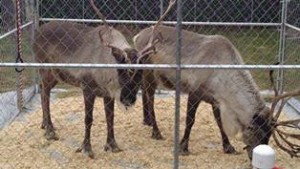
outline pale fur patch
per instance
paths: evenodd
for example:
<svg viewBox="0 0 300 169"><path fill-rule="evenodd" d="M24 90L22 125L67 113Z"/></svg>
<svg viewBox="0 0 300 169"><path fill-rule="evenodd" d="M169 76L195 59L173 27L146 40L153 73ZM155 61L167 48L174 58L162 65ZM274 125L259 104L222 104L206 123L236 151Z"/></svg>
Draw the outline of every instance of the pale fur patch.
<svg viewBox="0 0 300 169"><path fill-rule="evenodd" d="M109 44L112 46L114 46L122 50L126 49L127 48L131 48L131 47L127 41L126 39L121 32L117 31L114 31L112 32L113 36L113 41Z"/></svg>
<svg viewBox="0 0 300 169"><path fill-rule="evenodd" d="M223 103L220 104L221 118L223 127L226 134L230 137L234 137L240 131L241 127L237 119L236 114L233 110L228 107Z"/></svg>

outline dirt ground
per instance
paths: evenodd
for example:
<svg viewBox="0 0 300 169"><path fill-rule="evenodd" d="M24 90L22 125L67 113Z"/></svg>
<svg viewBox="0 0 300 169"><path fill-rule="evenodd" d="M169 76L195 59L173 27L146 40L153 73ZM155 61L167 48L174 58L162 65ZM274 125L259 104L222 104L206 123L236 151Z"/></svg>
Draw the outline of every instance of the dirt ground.
<svg viewBox="0 0 300 169"><path fill-rule="evenodd" d="M95 159L89 159L84 153L75 153L75 150L80 146L83 139L84 129L84 109L82 96L75 96L65 98L57 99L51 102L51 112L54 124L60 137L59 141L48 141L43 137L44 132L40 127L42 116L41 108L35 112L26 114L13 123L9 126L0 131L0 168L6 169L13 168L23 169L30 168L42 168L46 169L61 168L107 168L122 169L173 168L174 113L175 107L174 101L174 97L157 97L156 102L156 110L158 123L165 139L163 140L155 140L151 139L151 128L142 124L142 115L141 96L133 108L125 112L116 104L115 123L115 130L116 140L119 146L124 151L117 153L105 152L103 148L106 140L106 126L104 113L102 99L98 97L94 113L94 121L92 129L92 147L95 154ZM203 103L199 107L195 124L191 134L191 138L189 147L191 152L190 156L180 156L180 168L190 169L194 168L205 169L236 169L251 168L246 152L244 151L242 142L237 139L231 139L231 142L239 153L235 155L228 155L223 153L219 131L215 122L209 105ZM291 159L287 154L276 148L277 158L276 164L286 169L300 169L300 160L295 158ZM181 116L180 137L182 136L185 124L186 95L181 98ZM275 147L272 142L271 140L271 146Z"/></svg>

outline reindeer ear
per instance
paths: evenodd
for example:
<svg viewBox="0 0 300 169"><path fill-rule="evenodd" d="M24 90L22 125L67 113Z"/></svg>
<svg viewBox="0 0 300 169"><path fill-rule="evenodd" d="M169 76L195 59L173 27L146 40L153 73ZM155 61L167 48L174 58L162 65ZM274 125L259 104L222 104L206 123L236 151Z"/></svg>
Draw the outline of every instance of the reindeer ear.
<svg viewBox="0 0 300 169"><path fill-rule="evenodd" d="M111 46L112 52L112 54L115 58L118 64L119 63L126 63L126 58L125 54L121 49Z"/></svg>
<svg viewBox="0 0 300 169"><path fill-rule="evenodd" d="M161 42L165 39L164 38L161 32L159 31L157 34L157 35L155 39L156 41Z"/></svg>
<svg viewBox="0 0 300 169"><path fill-rule="evenodd" d="M99 37L102 43L104 43L104 36L103 38L104 32L102 30L99 30L98 34L99 32Z"/></svg>
<svg viewBox="0 0 300 169"><path fill-rule="evenodd" d="M111 40L112 36L111 38L111 31L109 27L108 28L106 27L101 27L98 33L100 40L102 43L103 44L107 46L110 44Z"/></svg>

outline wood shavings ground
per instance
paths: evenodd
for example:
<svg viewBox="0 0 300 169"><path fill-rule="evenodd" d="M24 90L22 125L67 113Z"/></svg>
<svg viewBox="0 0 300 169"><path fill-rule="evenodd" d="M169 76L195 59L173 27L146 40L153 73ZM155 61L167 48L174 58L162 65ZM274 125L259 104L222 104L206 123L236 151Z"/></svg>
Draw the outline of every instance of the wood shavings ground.
<svg viewBox="0 0 300 169"><path fill-rule="evenodd" d="M43 136L44 130L40 129L42 117L42 113L41 109L35 112L27 114L20 120L16 121L9 126L0 131L0 168L6 169L13 168L42 168L46 169L61 168L112 168L116 169L121 168L145 169L150 168L173 168L173 153L175 97L157 97L155 101L157 121L165 140L155 140L151 139L151 127L142 125L142 111L141 96L133 108L125 112L116 105L115 120L115 132L116 140L119 146L124 151L117 153L105 152L103 147L106 139L106 125L102 100L101 98L97 98L94 113L94 120L91 137L92 147L95 154L95 159L89 159L84 153L75 153L75 150L80 146L83 139L84 129L84 109L83 100L81 95L75 96L57 99L51 102L51 113L54 124L57 130L56 131L60 138L58 141L47 141ZM235 139L229 139L239 153L235 155L229 155L223 153L219 131L213 117L210 105L202 103L198 109L196 116L196 121L192 131L189 147L191 154L188 156L180 156L180 168L191 169L197 168L202 169L212 168L215 169L238 169L251 168L246 152L242 149L244 145L242 142ZM276 165L288 169L300 169L300 160L295 158L292 159L285 153L276 148L277 158ZM181 139L185 125L186 98L185 94L181 99L181 114L180 137ZM271 139L271 146L274 147Z"/></svg>

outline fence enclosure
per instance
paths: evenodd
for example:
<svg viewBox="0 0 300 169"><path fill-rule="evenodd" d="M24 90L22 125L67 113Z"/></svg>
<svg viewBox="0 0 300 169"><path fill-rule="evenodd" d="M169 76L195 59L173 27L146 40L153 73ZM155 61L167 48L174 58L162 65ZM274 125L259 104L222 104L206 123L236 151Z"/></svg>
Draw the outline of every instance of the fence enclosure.
<svg viewBox="0 0 300 169"><path fill-rule="evenodd" d="M20 1L20 10L22 22L21 56L25 62L21 64L16 63L17 52L16 2L11 0L2 0L0 11L0 72L1 90L0 101L2 109L0 120L0 140L4 145L0 150L7 152L0 161L0 168L17 168L28 167L32 168L49 167L63 168L80 167L96 168L100 165L107 168L205 168L209 166L213 168L246 168L248 163L247 154L242 149L242 141L234 138L230 138L239 155L228 155L223 153L219 132L213 118L210 105L202 104L197 111L197 119L191 135L190 147L191 155L184 157L179 157L177 144L185 126L185 116L187 97L185 93L180 93L168 90L160 86L155 96L155 110L165 141L150 140L150 129L141 125L143 116L142 97L138 94L138 101L129 114L123 113L121 106L117 105L115 110L116 118L115 123L117 142L124 147L124 151L120 153L114 153L104 152L101 146L105 144L105 123L103 103L96 102L95 109L95 118L92 131L92 146L97 160L94 165L87 161L87 157L76 154L70 151L79 147L82 140L84 128L84 107L81 90L72 86L61 83L56 87L56 91L65 91L54 93L50 104L54 124L60 134L61 139L54 143L43 140L43 130L39 129L42 118L42 114L39 97L39 78L37 70L41 68L66 67L87 70L95 68L103 70L129 67L135 70L135 65L109 65L85 61L84 64L76 63L64 63L60 65L52 64L46 65L36 63L32 49L32 44L36 29L47 22L57 20L68 22L77 22L87 26L96 27L102 23L90 5L90 1L82 0L28 0ZM164 24L176 26L181 25L183 29L202 34L210 35L219 34L228 38L240 52L246 65L195 65L182 65L180 71L197 67L204 70L213 69L217 71L225 69L249 69L260 90L271 90L268 72L273 67L276 71L276 84L281 93L298 88L300 80L299 64L300 52L300 0L294 0L253 0L225 1L209 0L179 0L164 20ZM113 0L96 1L96 5L105 16L109 23L124 34L128 42L133 45L132 38L141 30L155 23L168 5L169 0L125 0L121 1ZM277 162L285 168L292 168L300 164L297 160L290 160L284 152L276 149L280 158ZM145 69L175 69L180 65L140 65ZM24 100L24 108L21 113L16 105L20 97L17 92L20 88L20 76L22 79L21 86L25 90L21 93ZM297 97L287 103L294 113L299 111ZM21 74L15 71L14 67L24 65L24 70ZM177 23L180 6L182 10L182 22ZM13 146L19 147L8 152L7 147ZM289 117L298 116L292 113L287 113ZM280 62L280 66L274 66L275 62ZM16 141L8 145L11 138ZM18 157L15 150L21 151ZM11 133L21 133L19 136ZM2 140L5 135L9 136Z"/></svg>

